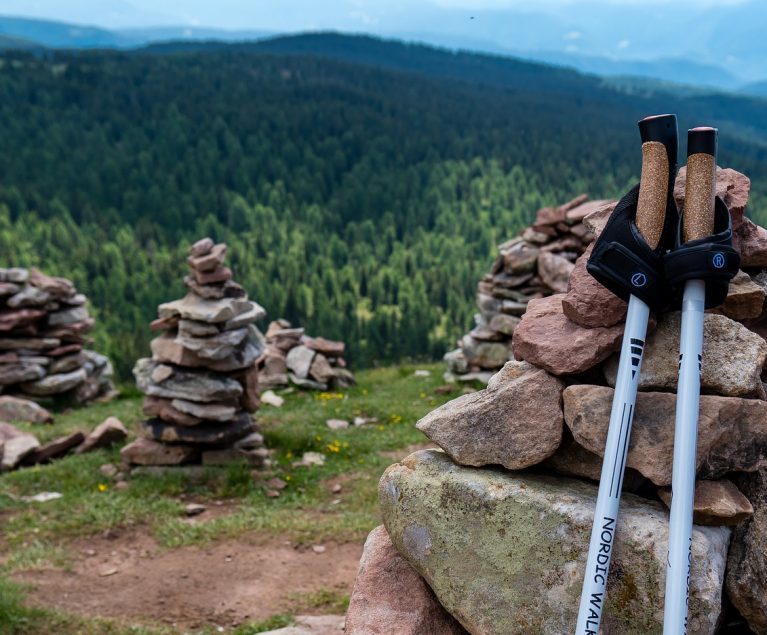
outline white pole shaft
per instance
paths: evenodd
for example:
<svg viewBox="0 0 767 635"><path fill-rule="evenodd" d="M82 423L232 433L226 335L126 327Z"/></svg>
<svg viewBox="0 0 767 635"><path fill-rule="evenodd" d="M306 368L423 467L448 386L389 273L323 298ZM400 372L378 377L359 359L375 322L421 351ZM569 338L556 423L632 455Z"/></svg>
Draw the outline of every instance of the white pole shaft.
<svg viewBox="0 0 767 635"><path fill-rule="evenodd" d="M597 635L605 600L607 580L617 524L618 512L640 372L650 308L642 301L632 295L629 302L606 444L595 512L575 635Z"/></svg>
<svg viewBox="0 0 767 635"><path fill-rule="evenodd" d="M689 577L692 558L692 521L695 485L697 433L699 410L705 299L705 282L698 280L686 282L684 290L680 342L680 358L675 425L672 485L672 502L670 516L667 576L666 580L663 635L687 635Z"/></svg>

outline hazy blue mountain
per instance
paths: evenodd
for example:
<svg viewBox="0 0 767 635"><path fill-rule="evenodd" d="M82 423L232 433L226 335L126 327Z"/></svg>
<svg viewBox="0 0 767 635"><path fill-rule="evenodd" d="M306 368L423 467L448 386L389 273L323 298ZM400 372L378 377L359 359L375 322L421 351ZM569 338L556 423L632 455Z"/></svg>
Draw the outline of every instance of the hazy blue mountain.
<svg viewBox="0 0 767 635"><path fill-rule="evenodd" d="M272 32L263 30L229 30L192 26L163 26L158 27L121 29L116 32L128 41L144 44L155 42L178 40L212 40L224 42L250 41L276 35Z"/></svg>
<svg viewBox="0 0 767 635"><path fill-rule="evenodd" d="M50 48L110 48L128 46L132 44L122 36L109 30L93 27L69 24L60 22L13 17L0 16L0 35L34 42Z"/></svg>
<svg viewBox="0 0 767 635"><path fill-rule="evenodd" d="M43 48L41 45L35 42L12 36L0 35L0 50L10 49L25 50Z"/></svg>

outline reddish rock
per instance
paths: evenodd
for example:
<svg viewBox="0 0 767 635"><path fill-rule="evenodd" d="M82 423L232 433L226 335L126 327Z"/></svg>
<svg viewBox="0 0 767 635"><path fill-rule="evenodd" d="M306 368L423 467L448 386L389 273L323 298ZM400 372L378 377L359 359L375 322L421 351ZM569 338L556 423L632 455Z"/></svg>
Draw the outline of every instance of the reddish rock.
<svg viewBox="0 0 767 635"><path fill-rule="evenodd" d="M198 256L190 255L187 260L190 267L196 272L206 272L215 270L222 265L226 256L227 248L227 244L221 243L215 245L205 254Z"/></svg>
<svg viewBox="0 0 767 635"><path fill-rule="evenodd" d="M69 344L52 349L45 354L50 357L61 357L66 355L70 355L76 353L80 353L83 349L83 344Z"/></svg>
<svg viewBox="0 0 767 635"><path fill-rule="evenodd" d="M345 343L343 342L329 340L322 337L315 337L303 336L301 339L301 343L313 350L329 357L339 357L343 356L345 349Z"/></svg>
<svg viewBox="0 0 767 635"><path fill-rule="evenodd" d="M440 604L428 585L395 548L384 526L379 526L370 533L366 541L347 614L345 630L346 635L466 635L466 631Z"/></svg>
<svg viewBox="0 0 767 635"><path fill-rule="evenodd" d="M461 396L430 412L417 423L417 428L437 444L457 463L470 466L501 465L512 470L523 469L539 463L553 454L561 443L563 427L561 396L564 385L561 380L525 362L511 361L491 378L487 389Z"/></svg>
<svg viewBox="0 0 767 635"><path fill-rule="evenodd" d="M764 289L759 285L751 280L750 276L740 270L737 275L730 281L727 298L718 310L725 315L736 320L740 320L759 317L762 313L766 295Z"/></svg>
<svg viewBox="0 0 767 635"><path fill-rule="evenodd" d="M4 310L0 311L0 331L11 331L21 327L27 326L39 320L47 315L46 311L38 309L19 309L17 310Z"/></svg>
<svg viewBox="0 0 767 635"><path fill-rule="evenodd" d="M43 290L50 294L52 298L60 299L70 297L76 295L76 289L73 283L65 278L48 276L44 274L35 267L31 267L28 283L33 286Z"/></svg>
<svg viewBox="0 0 767 635"><path fill-rule="evenodd" d="M191 257L194 258L209 254L213 248L215 243L210 237L206 237L199 240L192 245L189 251Z"/></svg>
<svg viewBox="0 0 767 635"><path fill-rule="evenodd" d="M532 272L535 268L539 253L539 249L533 245L520 240L507 249L502 250L505 270L509 273L514 274Z"/></svg>
<svg viewBox="0 0 767 635"><path fill-rule="evenodd" d="M574 266L570 261L563 257L552 253L542 251L538 258L538 274L546 285L556 292L563 293L567 292L569 279Z"/></svg>
<svg viewBox="0 0 767 635"><path fill-rule="evenodd" d="M230 268L226 267L218 267L212 271L202 272L194 270L194 278L198 285L206 285L217 284L231 280L232 276L232 272Z"/></svg>
<svg viewBox="0 0 767 635"><path fill-rule="evenodd" d="M177 315L173 315L175 316L170 316L153 320L150 324L150 328L152 331L169 330L175 329L177 328L181 318Z"/></svg>
<svg viewBox="0 0 767 635"><path fill-rule="evenodd" d="M29 465L42 464L64 456L84 441L85 437L83 433L78 431L66 436L58 438L42 445L34 450L24 458L24 464Z"/></svg>
<svg viewBox="0 0 767 635"><path fill-rule="evenodd" d="M583 219L583 224L596 239L600 235L610 216L617 205L618 201L612 201L607 203Z"/></svg>
<svg viewBox="0 0 767 635"><path fill-rule="evenodd" d="M586 371L604 360L620 348L623 331L623 325L587 329L568 319L563 312L562 303L564 293L530 301L526 312L514 332L512 343L515 358L527 361L556 375L574 374Z"/></svg>
<svg viewBox="0 0 767 635"><path fill-rule="evenodd" d="M576 262L570 277L566 296L562 300L563 312L570 320L586 328L603 327L609 327L622 322L625 318L627 310L627 303L619 298L596 280L586 269L586 265L593 250L593 243Z"/></svg>
<svg viewBox="0 0 767 635"><path fill-rule="evenodd" d="M91 433L89 433L81 445L76 449L76 453L80 454L88 452L96 449L109 447L126 439L128 434L126 429L120 420L115 417L109 417L95 428Z"/></svg>
<svg viewBox="0 0 767 635"><path fill-rule="evenodd" d="M728 480L724 479L719 481L701 480L696 482L695 489L693 511L693 522L698 525L718 526L723 525L736 525L753 515L753 508L751 504L735 484ZM672 497L671 488L663 488L657 493L666 506L670 508Z"/></svg>
<svg viewBox="0 0 767 635"><path fill-rule="evenodd" d="M606 200L601 200L587 201L567 211L566 218L572 222L578 222L583 221L583 219L604 206L611 203L616 203L616 201Z"/></svg>
<svg viewBox="0 0 767 635"><path fill-rule="evenodd" d="M259 396L259 372L255 365L243 372L239 378L238 378L243 387L243 394L240 403L243 408L248 412L253 413L257 411L261 404Z"/></svg>
<svg viewBox="0 0 767 635"><path fill-rule="evenodd" d="M177 425L188 426L192 426L197 425L202 422L202 419L180 411L172 405L172 400L153 396L146 396L143 405L143 413L148 416L157 417L163 420Z"/></svg>

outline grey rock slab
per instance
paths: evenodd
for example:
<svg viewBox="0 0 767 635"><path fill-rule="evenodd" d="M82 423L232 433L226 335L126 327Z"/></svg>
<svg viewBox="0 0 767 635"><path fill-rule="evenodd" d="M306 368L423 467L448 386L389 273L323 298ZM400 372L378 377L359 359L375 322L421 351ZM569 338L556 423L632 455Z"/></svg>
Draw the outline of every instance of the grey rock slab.
<svg viewBox="0 0 767 635"><path fill-rule="evenodd" d="M60 394L67 392L76 388L87 380L87 374L85 370L81 368L68 373L50 374L37 381L23 383L21 387L23 391L29 394L37 396L46 396Z"/></svg>
<svg viewBox="0 0 767 635"><path fill-rule="evenodd" d="M180 465L193 461L199 457L199 449L194 447L181 445L170 445L144 438L139 438L122 448L120 453L122 462L127 465L151 466Z"/></svg>
<svg viewBox="0 0 767 635"><path fill-rule="evenodd" d="M198 321L185 319L181 319L178 324L178 329L179 335L190 337L207 337L217 335L221 332L216 325Z"/></svg>
<svg viewBox="0 0 767 635"><path fill-rule="evenodd" d="M207 359L222 360L232 355L235 350L248 336L249 332L247 328L240 328L235 330L225 331L209 337L192 337L184 335L180 332L175 340L185 348L194 352L201 357Z"/></svg>
<svg viewBox="0 0 767 635"><path fill-rule="evenodd" d="M27 434L23 434L5 440L2 445L2 458L0 461L0 470L5 471L13 470L21 464L25 458L38 448L41 445L35 436Z"/></svg>
<svg viewBox="0 0 767 635"><path fill-rule="evenodd" d="M89 315L87 308L83 306L79 306L68 309L50 313L48 317L48 322L49 326L65 326L77 323L82 322L88 319Z"/></svg>
<svg viewBox="0 0 767 635"><path fill-rule="evenodd" d="M430 412L418 422L416 427L444 450L458 463L471 466L500 465L513 470L522 469L539 463L553 454L561 442L564 422L561 401L564 382L525 362L509 362L490 379L487 389L459 397Z"/></svg>
<svg viewBox="0 0 767 635"><path fill-rule="evenodd" d="M54 349L61 345L61 340L57 338L0 338L0 351L5 350L25 350L36 351Z"/></svg>
<svg viewBox="0 0 767 635"><path fill-rule="evenodd" d="M7 299L6 303L10 308L37 307L46 305L51 299L51 295L43 289L39 289L30 285L25 285L19 292Z"/></svg>
<svg viewBox="0 0 767 635"><path fill-rule="evenodd" d="M242 384L227 376L216 372L188 370L178 367L173 376L161 383L156 384L151 381L151 375L157 364L154 360L146 359L141 359L136 364L133 371L139 389L147 395L206 403L219 401L236 400L240 398L243 392Z"/></svg>
<svg viewBox="0 0 767 635"><path fill-rule="evenodd" d="M128 436L128 432L120 420L115 417L109 417L91 431L86 437L82 444L77 448L76 453L81 454L97 449L110 447L125 440Z"/></svg>
<svg viewBox="0 0 767 635"><path fill-rule="evenodd" d="M207 300L190 293L182 299L163 304L158 307L158 314L160 318L168 318L176 316L186 319L216 324L230 320L253 309L253 303L247 300L232 298L225 298L218 300Z"/></svg>
<svg viewBox="0 0 767 635"><path fill-rule="evenodd" d="M192 445L228 446L254 432L255 427L251 418L247 413L242 412L233 419L226 423L215 422L207 423L202 423L192 427L172 425L159 419L150 419L142 423L144 436L156 441L166 443L176 443Z"/></svg>
<svg viewBox="0 0 767 635"><path fill-rule="evenodd" d="M263 307L256 303L248 300L249 307L234 317L226 321L223 327L223 329L227 331L241 328L263 319L266 315L266 311Z"/></svg>
<svg viewBox="0 0 767 635"><path fill-rule="evenodd" d="M27 282L29 275L29 271L24 268L0 268L0 282L5 282L21 284Z"/></svg>
<svg viewBox="0 0 767 635"><path fill-rule="evenodd" d="M441 603L473 635L506 635L513 633L556 635L574 632L597 492L596 486L581 481L456 466L442 451L423 450L388 468L380 481L379 494L382 515L392 542L418 573L423 576ZM612 571L608 584L602 624L602 635L661 635L668 537L668 513L661 505L626 493L621 500L621 512L614 535ZM730 528L694 526L688 635L714 635L722 609L722 589Z"/></svg>
<svg viewBox="0 0 767 635"><path fill-rule="evenodd" d="M701 385L701 392L727 396L765 398L764 389L761 380L761 373L767 357L767 342L741 324L721 315L706 314L704 318L704 336ZM681 312L675 311L662 316L654 333L647 338L639 381L639 390L676 390L679 365L679 340L681 325ZM604 366L604 373L609 385L614 386L619 361L617 356L610 359Z"/></svg>
<svg viewBox="0 0 767 635"><path fill-rule="evenodd" d="M231 420L237 412L237 408L226 404L220 404L212 403L202 404L180 399L173 399L171 402L172 407L181 412L203 420L210 420L224 422Z"/></svg>
<svg viewBox="0 0 767 635"><path fill-rule="evenodd" d="M462 339L460 343L466 361L469 366L478 366L484 369L496 369L500 368L508 361L514 357L508 343L494 342L484 342L476 339L467 334Z"/></svg>
<svg viewBox="0 0 767 635"><path fill-rule="evenodd" d="M303 345L299 345L291 349L288 353L286 359L287 368L298 378L306 380L309 376L309 372L313 361L317 352Z"/></svg>
<svg viewBox="0 0 767 635"><path fill-rule="evenodd" d="M46 372L45 368L37 364L26 364L13 363L9 364L0 364L0 385L12 385L23 382L40 380L45 376Z"/></svg>

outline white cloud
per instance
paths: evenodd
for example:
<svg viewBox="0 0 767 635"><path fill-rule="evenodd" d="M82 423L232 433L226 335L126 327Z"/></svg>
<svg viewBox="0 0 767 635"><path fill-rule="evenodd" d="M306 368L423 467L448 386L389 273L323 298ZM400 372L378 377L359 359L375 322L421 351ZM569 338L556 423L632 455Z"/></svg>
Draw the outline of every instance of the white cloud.
<svg viewBox="0 0 767 635"><path fill-rule="evenodd" d="M581 38L583 34L579 31L574 31L576 30L568 32L564 36L563 34L563 39L566 40L577 40Z"/></svg>
<svg viewBox="0 0 767 635"><path fill-rule="evenodd" d="M630 44L630 40L624 39L618 43L617 48L620 50L624 50L628 48Z"/></svg>

